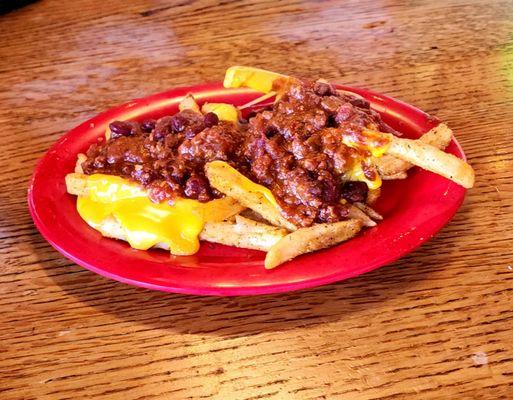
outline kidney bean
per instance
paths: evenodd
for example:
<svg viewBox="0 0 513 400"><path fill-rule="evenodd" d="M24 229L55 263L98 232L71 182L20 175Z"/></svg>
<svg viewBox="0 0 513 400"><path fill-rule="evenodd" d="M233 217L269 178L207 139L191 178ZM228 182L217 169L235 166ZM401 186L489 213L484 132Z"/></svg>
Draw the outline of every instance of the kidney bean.
<svg viewBox="0 0 513 400"><path fill-rule="evenodd" d="M210 113L205 114L204 119L204 125L208 128L218 124L219 122L219 120L218 116L214 113L212 112L208 112Z"/></svg>
<svg viewBox="0 0 513 400"><path fill-rule="evenodd" d="M115 121L109 124L109 128L111 132L111 137L112 139L116 139L123 136L129 136L133 135L132 129L132 125L128 122L122 121Z"/></svg>
<svg viewBox="0 0 513 400"><path fill-rule="evenodd" d="M141 129L143 132L150 133L154 128L155 130L156 122L155 120L145 120L141 125Z"/></svg>
<svg viewBox="0 0 513 400"><path fill-rule="evenodd" d="M367 197L368 192L368 188L366 182L348 182L342 186L342 197L348 201L352 203L359 202L365 202Z"/></svg>
<svg viewBox="0 0 513 400"><path fill-rule="evenodd" d="M314 83L314 85L313 89L316 94L320 96L325 96L329 95L334 94L335 90L333 88L329 83L321 82L318 81Z"/></svg>
<svg viewBox="0 0 513 400"><path fill-rule="evenodd" d="M209 190L209 185L208 181L204 177L194 174L186 182L184 191L185 195L189 198L196 199L200 201L207 201L210 199Z"/></svg>

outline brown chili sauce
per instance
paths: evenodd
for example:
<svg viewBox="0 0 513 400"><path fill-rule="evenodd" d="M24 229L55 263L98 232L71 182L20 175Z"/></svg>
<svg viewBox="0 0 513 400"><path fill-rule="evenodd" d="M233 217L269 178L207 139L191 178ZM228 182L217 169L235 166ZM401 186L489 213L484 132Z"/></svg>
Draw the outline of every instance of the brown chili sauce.
<svg viewBox="0 0 513 400"><path fill-rule="evenodd" d="M287 83L281 96L273 105L252 115L249 119L236 124L219 120L213 112L203 115L189 109L171 116L142 122L116 121L110 124L111 138L92 145L87 152L87 159L81 164L85 174L102 173L125 177L148 188L152 201L158 202L183 197L205 202L223 195L210 186L204 172L205 163L216 160L225 161L252 180L270 189L281 207L284 217L298 226L309 226L314 223L337 222L348 217L348 202L366 202L367 186L362 182L343 182L344 175L356 161L369 154L344 145L341 140L341 134L349 134L357 138L365 128L371 127L381 131L392 132L366 100L337 91L331 84L294 80ZM373 171L363 172L371 176Z"/></svg>

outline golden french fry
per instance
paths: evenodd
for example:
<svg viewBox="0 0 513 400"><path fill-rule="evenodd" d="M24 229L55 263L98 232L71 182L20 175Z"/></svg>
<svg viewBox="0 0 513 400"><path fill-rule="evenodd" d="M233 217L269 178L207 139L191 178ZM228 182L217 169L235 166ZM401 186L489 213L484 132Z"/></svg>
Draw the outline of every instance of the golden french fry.
<svg viewBox="0 0 513 400"><path fill-rule="evenodd" d="M199 106L192 95L193 94L188 94L180 102L178 107L180 111L189 110L196 111L194 112L200 113L200 108Z"/></svg>
<svg viewBox="0 0 513 400"><path fill-rule="evenodd" d="M406 177L405 172L414 165L413 164L388 154L386 154L381 157L375 159L375 163L381 176L385 180L403 179ZM451 129L444 123L440 123L437 127L433 128L418 139L422 142L431 145L440 149L445 149L452 139L453 134Z"/></svg>
<svg viewBox="0 0 513 400"><path fill-rule="evenodd" d="M118 220L114 216L110 215L98 224L95 224L91 222L87 222L91 227L100 232L102 236L123 241L128 242L127 233ZM169 251L170 249L169 244L163 242L159 242L152 247L163 249ZM197 251L195 250L191 254L190 252L174 253L174 255L178 255L185 256L193 254Z"/></svg>
<svg viewBox="0 0 513 400"><path fill-rule="evenodd" d="M76 173L83 174L82 164L87 158L86 154L80 153L77 156L77 160L74 171Z"/></svg>
<svg viewBox="0 0 513 400"><path fill-rule="evenodd" d="M270 248L265 259L265 269L271 269L279 265L300 255L329 247L353 237L359 232L362 226L362 221L352 219L350 220L335 223L314 225L307 228L301 228L287 235Z"/></svg>
<svg viewBox="0 0 513 400"><path fill-rule="evenodd" d="M367 199L366 202L371 205L375 203L378 199L381 193L381 188L376 188L378 189L372 189L368 191Z"/></svg>
<svg viewBox="0 0 513 400"><path fill-rule="evenodd" d="M263 223L267 223L268 221L264 219L261 215L254 211L249 208L244 209L239 215L246 218L246 219L250 219L254 221Z"/></svg>
<svg viewBox="0 0 513 400"><path fill-rule="evenodd" d="M408 176L406 171L402 172L399 172L392 175L388 175L382 176L382 180L399 180L406 179ZM410 165L409 162L408 164Z"/></svg>
<svg viewBox="0 0 513 400"><path fill-rule="evenodd" d="M88 195L87 180L87 176L82 173L74 172L76 173L70 173L65 176L65 180L67 191L70 194L79 196L80 195Z"/></svg>
<svg viewBox="0 0 513 400"><path fill-rule="evenodd" d="M380 221L384 218L376 211L368 205L360 202L357 202L353 205L357 207L372 219Z"/></svg>
<svg viewBox="0 0 513 400"><path fill-rule="evenodd" d="M339 93L351 96L356 98L363 99L364 99L364 97L354 92L337 88L336 91ZM327 83L329 82L324 80L319 79L318 81L324 81Z"/></svg>
<svg viewBox="0 0 513 400"><path fill-rule="evenodd" d="M127 234L125 230L120 223L113 215L109 215L99 223L94 223L91 221L86 221L91 227L100 232L102 236L110 238L128 242ZM159 242L153 247L169 250L169 245L163 242ZM176 254L179 255L190 255L188 254Z"/></svg>
<svg viewBox="0 0 513 400"><path fill-rule="evenodd" d="M209 162L205 167L205 171L211 185L224 194L233 198L243 205L255 211L268 221L277 226L283 227L291 231L297 229L294 225L285 219L280 213L279 207L276 202L270 190L253 182L226 163L221 161Z"/></svg>
<svg viewBox="0 0 513 400"><path fill-rule="evenodd" d="M420 167L445 177L461 185L466 188L471 188L474 183L474 172L471 166L464 161L451 154L442 151L432 146L417 140L405 139L394 137L388 150L388 154L409 162Z"/></svg>
<svg viewBox="0 0 513 400"><path fill-rule="evenodd" d="M440 149L445 149L449 144L453 136L452 130L444 123L440 123L440 124L423 135L418 139L422 142L431 145Z"/></svg>
<svg viewBox="0 0 513 400"><path fill-rule="evenodd" d="M266 223L248 218L238 214L234 218L236 224L243 230L245 230L260 233L266 233L274 231L280 231L285 233L286 236L287 232L285 229L273 226Z"/></svg>
<svg viewBox="0 0 513 400"><path fill-rule="evenodd" d="M94 224L86 221L89 225L100 232L103 236L111 238L120 240L127 241L126 232L118 221L114 216L110 215L98 224ZM169 246L164 243L158 243L155 247L163 248L169 251Z"/></svg>
<svg viewBox="0 0 513 400"><path fill-rule="evenodd" d="M349 218L359 220L362 222L363 226L369 227L373 227L377 225L375 221L374 221L363 211L359 208L352 204L349 208Z"/></svg>
<svg viewBox="0 0 513 400"><path fill-rule="evenodd" d="M375 158L375 164L382 179L383 180L390 180L397 179L396 176L401 177L403 173L406 178L406 171L414 166L410 163L401 159L399 159L389 154L386 154L379 158Z"/></svg>
<svg viewBox="0 0 513 400"><path fill-rule="evenodd" d="M238 215L235 218L235 223L225 222L211 223L207 223L200 235L200 239L212 242L244 248L267 251L276 243L288 233L285 229L279 228L247 219Z"/></svg>

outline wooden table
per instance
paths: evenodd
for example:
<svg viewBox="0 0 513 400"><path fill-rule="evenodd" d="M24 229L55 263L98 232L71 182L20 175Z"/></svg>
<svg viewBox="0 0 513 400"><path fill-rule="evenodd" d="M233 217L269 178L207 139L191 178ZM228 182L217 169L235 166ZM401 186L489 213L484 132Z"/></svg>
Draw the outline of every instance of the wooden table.
<svg viewBox="0 0 513 400"><path fill-rule="evenodd" d="M406 2L391 0L300 2L206 2L43 0L0 17L0 120L2 128L0 155L0 398L5 399L378 399L513 399L513 157L513 1L442 1ZM34 228L26 206L26 185L38 158L66 131L103 110L131 99L180 85L220 79L227 65L247 64L303 76L322 77L347 84L372 88L412 103L446 121L455 131L477 173L477 181L454 220L426 245L396 263L349 281L295 293L243 298L207 298L151 292L104 279L73 264L51 248Z"/></svg>

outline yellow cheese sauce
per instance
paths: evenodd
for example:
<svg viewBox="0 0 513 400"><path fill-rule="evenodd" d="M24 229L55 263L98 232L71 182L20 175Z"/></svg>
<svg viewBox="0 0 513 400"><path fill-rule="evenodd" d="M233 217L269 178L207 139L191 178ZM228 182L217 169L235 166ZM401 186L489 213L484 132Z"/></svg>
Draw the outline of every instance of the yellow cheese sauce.
<svg viewBox="0 0 513 400"><path fill-rule="evenodd" d="M213 168L217 168L222 170L223 175L227 181L236 183L237 186L244 188L246 192L249 192L262 194L267 201L274 206L279 207L276 200L270 189L263 186L252 181L227 163L223 161L218 160L210 163Z"/></svg>
<svg viewBox="0 0 513 400"><path fill-rule="evenodd" d="M350 131L342 135L342 142L347 146L364 152L368 152L369 156L366 157L362 155L358 161L356 159L351 169L346 173L346 179L350 181L358 181L365 182L370 190L374 190L378 188L382 185L382 181L371 157L382 157L386 152L390 146L392 139L392 135L379 132L369 129L365 129L358 134ZM370 180L365 174L363 169L364 165L367 171L372 171L375 178Z"/></svg>
<svg viewBox="0 0 513 400"><path fill-rule="evenodd" d="M232 122L236 123L239 119L239 113L238 109L234 106L230 104L224 103L205 103L202 107L202 112L205 114L211 112L217 115L219 120Z"/></svg>
<svg viewBox="0 0 513 400"><path fill-rule="evenodd" d="M364 129L361 133L357 134L353 132L344 132L342 135L342 141L346 146L360 150L368 151L375 157L381 157L387 151L390 146L392 138L392 135L368 129Z"/></svg>
<svg viewBox="0 0 513 400"><path fill-rule="evenodd" d="M355 163L349 171L345 174L348 181L358 181L366 183L369 189L374 190L379 188L382 184L382 180L379 174L375 168L370 163L369 165L369 160L359 161ZM362 163L367 163L368 167L373 169L375 178L372 180L366 176L362 167Z"/></svg>
<svg viewBox="0 0 513 400"><path fill-rule="evenodd" d="M223 84L225 88L233 88L246 87L265 93L271 92L273 88L273 84L274 80L285 77L284 75L252 67L238 66L232 66L226 72L224 82Z"/></svg>
<svg viewBox="0 0 513 400"><path fill-rule="evenodd" d="M206 222L219 222L239 212L242 208L232 199L227 197L204 203L189 199L176 199L173 205L166 203L157 204L152 202L142 188L120 177L101 174L95 174L87 177L87 196L79 196L77 202L77 209L80 215L87 223L96 228L109 216L113 216L121 225L126 235L127 240L131 247L138 249L145 250L159 243L167 243L172 254L182 255L193 254L199 250L199 235Z"/></svg>

